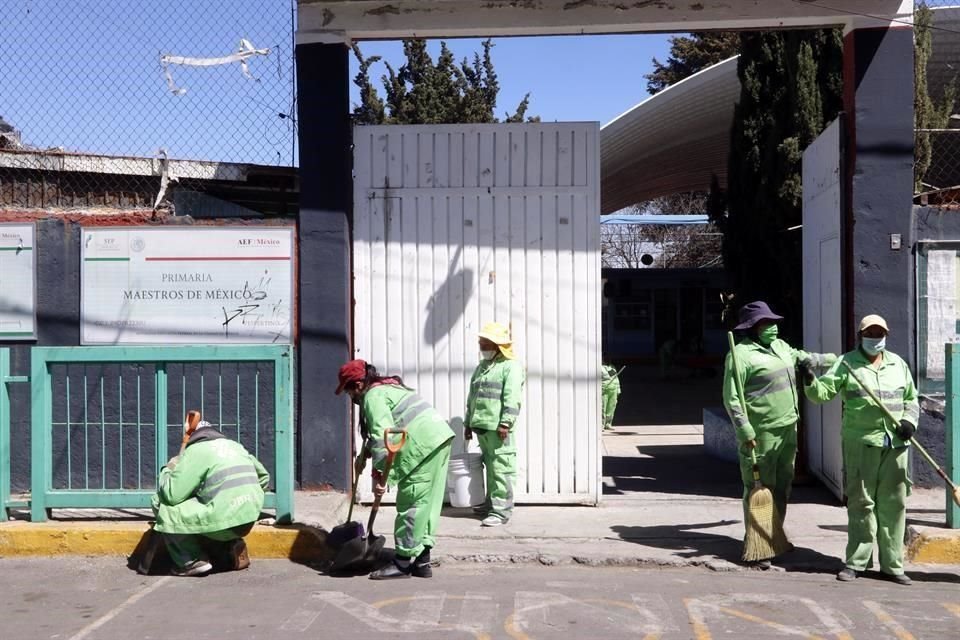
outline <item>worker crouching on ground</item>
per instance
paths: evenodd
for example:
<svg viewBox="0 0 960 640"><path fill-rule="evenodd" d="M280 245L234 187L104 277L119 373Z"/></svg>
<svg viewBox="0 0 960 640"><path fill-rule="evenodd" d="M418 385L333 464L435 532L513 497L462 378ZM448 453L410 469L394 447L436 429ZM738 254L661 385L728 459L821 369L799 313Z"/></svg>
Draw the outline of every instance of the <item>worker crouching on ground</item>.
<svg viewBox="0 0 960 640"><path fill-rule="evenodd" d="M346 392L360 408L361 432L366 440L365 449L373 458L372 476L375 495L383 495L388 484L397 486L395 527L395 558L392 563L370 574L372 580L432 576L430 552L434 544L444 497L447 472L454 433L438 412L397 377L379 375L376 368L362 360L353 360L340 367L337 393ZM383 439L387 429L400 429L406 431L406 442L396 454L387 479L382 475L388 453Z"/></svg>
<svg viewBox="0 0 960 640"><path fill-rule="evenodd" d="M782 528L792 484L797 446L798 396L796 368L830 366L836 359L835 355L813 354L794 349L778 337L778 322L784 318L772 312L766 302L758 301L743 306L739 313L739 323L734 330L746 332L746 336L735 346L745 398L742 404L737 389L733 360L729 353L726 358L723 387L724 404L735 428L744 498L744 523L749 521L748 497L753 485L753 465L751 449L755 451L761 484L772 492L778 520L775 526ZM770 559L756 562L762 570L770 567Z"/></svg>
<svg viewBox="0 0 960 640"><path fill-rule="evenodd" d="M611 430L614 416L619 396L621 392L621 386L619 378L619 373L613 365L608 363L603 363L601 369L603 424L604 430Z"/></svg>
<svg viewBox="0 0 960 640"><path fill-rule="evenodd" d="M507 523L512 515L517 450L513 431L519 414L525 376L522 366L514 358L510 333L506 326L493 322L485 324L478 336L481 359L471 378L464 424L464 438L469 441L476 431L481 450L486 474L486 495L484 504L473 509L483 517L482 526L493 527Z"/></svg>
<svg viewBox="0 0 960 640"><path fill-rule="evenodd" d="M187 442L183 453L171 459L160 472L157 491L152 500L156 523L154 528L162 537L174 565L173 574L181 576L201 576L213 570L208 551L227 558L227 567L241 570L249 566L249 558L243 538L249 533L260 516L264 501L264 492L269 484L269 475L263 465L240 444L226 437L207 422L202 421Z"/></svg>
<svg viewBox="0 0 960 640"><path fill-rule="evenodd" d="M901 585L910 585L911 579L903 573L903 554L906 510L905 503L911 484L908 474L908 444L915 433L919 415L918 395L909 368L901 358L886 349L887 323L879 315L868 315L860 323L858 348L846 354L821 377L806 376L805 394L814 403L825 403L840 394L843 401L841 435L848 517L848 538L844 569L836 576L839 581L851 581L872 565L873 547L877 543L880 569L883 576ZM900 422L893 425L870 395L868 388Z"/></svg>

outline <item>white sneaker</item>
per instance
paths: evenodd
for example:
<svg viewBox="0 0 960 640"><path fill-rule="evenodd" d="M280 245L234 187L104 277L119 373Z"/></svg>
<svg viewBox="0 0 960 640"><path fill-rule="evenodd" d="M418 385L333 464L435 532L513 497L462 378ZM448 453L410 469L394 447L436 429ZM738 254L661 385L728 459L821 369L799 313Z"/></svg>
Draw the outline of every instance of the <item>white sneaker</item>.
<svg viewBox="0 0 960 640"><path fill-rule="evenodd" d="M171 574L178 576L192 577L204 575L212 571L213 567L210 562L203 560L195 560L188 563L183 567L174 567Z"/></svg>
<svg viewBox="0 0 960 640"><path fill-rule="evenodd" d="M498 517L494 515L490 515L481 521L481 526L488 527L495 527L500 526L505 524L505 521Z"/></svg>

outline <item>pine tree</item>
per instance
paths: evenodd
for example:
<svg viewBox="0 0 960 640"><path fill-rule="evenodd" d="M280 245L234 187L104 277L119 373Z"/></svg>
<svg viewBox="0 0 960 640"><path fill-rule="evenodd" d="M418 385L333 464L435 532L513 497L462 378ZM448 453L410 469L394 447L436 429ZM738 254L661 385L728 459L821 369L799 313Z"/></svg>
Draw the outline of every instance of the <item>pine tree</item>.
<svg viewBox="0 0 960 640"><path fill-rule="evenodd" d="M740 39L736 32L695 32L687 36L673 36L670 40L671 45L670 54L665 63L653 58L654 71L644 76L647 81L647 89L650 94L654 94L705 68L736 55L739 51Z"/></svg>
<svg viewBox="0 0 960 640"><path fill-rule="evenodd" d="M802 236L798 229L802 219L802 152L839 113L842 103L842 38L839 30L742 33L738 73L741 83L741 95L735 111L728 168L727 214L719 217L716 206L711 211L724 234L724 259L738 286L741 301L765 299L786 316L787 334L799 334L802 308L801 266Z"/></svg>
<svg viewBox="0 0 960 640"><path fill-rule="evenodd" d="M441 44L441 50L436 62L430 57L425 40L413 39L402 42L406 62L397 70L384 61L387 72L381 79L386 99L381 99L370 78L370 67L381 59L377 56L364 58L358 46L354 45L353 50L359 62L360 69L354 80L360 91L360 103L354 106L354 120L360 124L429 124L452 123L485 123L496 122L495 109L500 88L492 58L493 42L488 39L482 43L482 53L476 52L471 62L465 58L458 64L445 42ZM505 122L539 121L538 117L526 117L531 96L527 94L512 114L505 114Z"/></svg>

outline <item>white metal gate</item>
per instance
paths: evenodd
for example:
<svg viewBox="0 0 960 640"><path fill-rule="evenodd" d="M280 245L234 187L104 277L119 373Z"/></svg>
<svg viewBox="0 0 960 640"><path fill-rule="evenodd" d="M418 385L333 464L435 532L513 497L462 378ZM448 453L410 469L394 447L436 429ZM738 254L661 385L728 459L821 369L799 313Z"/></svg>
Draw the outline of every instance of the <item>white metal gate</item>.
<svg viewBox="0 0 960 640"><path fill-rule="evenodd" d="M837 119L805 151L803 157L803 267L804 349L822 353L842 353L842 248L841 225L842 214L841 123ZM840 432L842 404L837 400L818 406L806 401L806 447L809 467L839 498L842 494L842 462Z"/></svg>
<svg viewBox="0 0 960 640"><path fill-rule="evenodd" d="M528 375L517 433L518 461L517 501L553 503L597 503L600 495L600 349L599 170L598 127L596 123L554 124L517 124L402 126L365 126L354 128L355 187L353 247L355 353L387 372L400 375L450 421L458 435L453 452L463 451L462 424L469 378L478 360L477 332L482 323L493 320L511 324L515 350Z"/></svg>

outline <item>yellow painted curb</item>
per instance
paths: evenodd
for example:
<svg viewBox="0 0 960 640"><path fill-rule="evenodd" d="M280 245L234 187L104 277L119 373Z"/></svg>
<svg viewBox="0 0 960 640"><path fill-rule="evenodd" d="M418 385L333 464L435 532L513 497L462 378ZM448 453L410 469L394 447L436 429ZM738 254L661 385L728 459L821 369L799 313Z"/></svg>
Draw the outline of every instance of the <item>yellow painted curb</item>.
<svg viewBox="0 0 960 640"><path fill-rule="evenodd" d="M92 556L129 556L137 546L148 527L143 523L119 523L101 522L79 523L40 523L14 522L0 524L0 557L49 556L69 555ZM326 554L324 534L313 528L297 525L276 527L258 524L245 539L251 558L278 559L288 559L303 562L323 559Z"/></svg>
<svg viewBox="0 0 960 640"><path fill-rule="evenodd" d="M917 563L942 564L960 564L960 530L956 530L925 527L913 527L909 528L909 539L907 551L907 556L910 561Z"/></svg>

